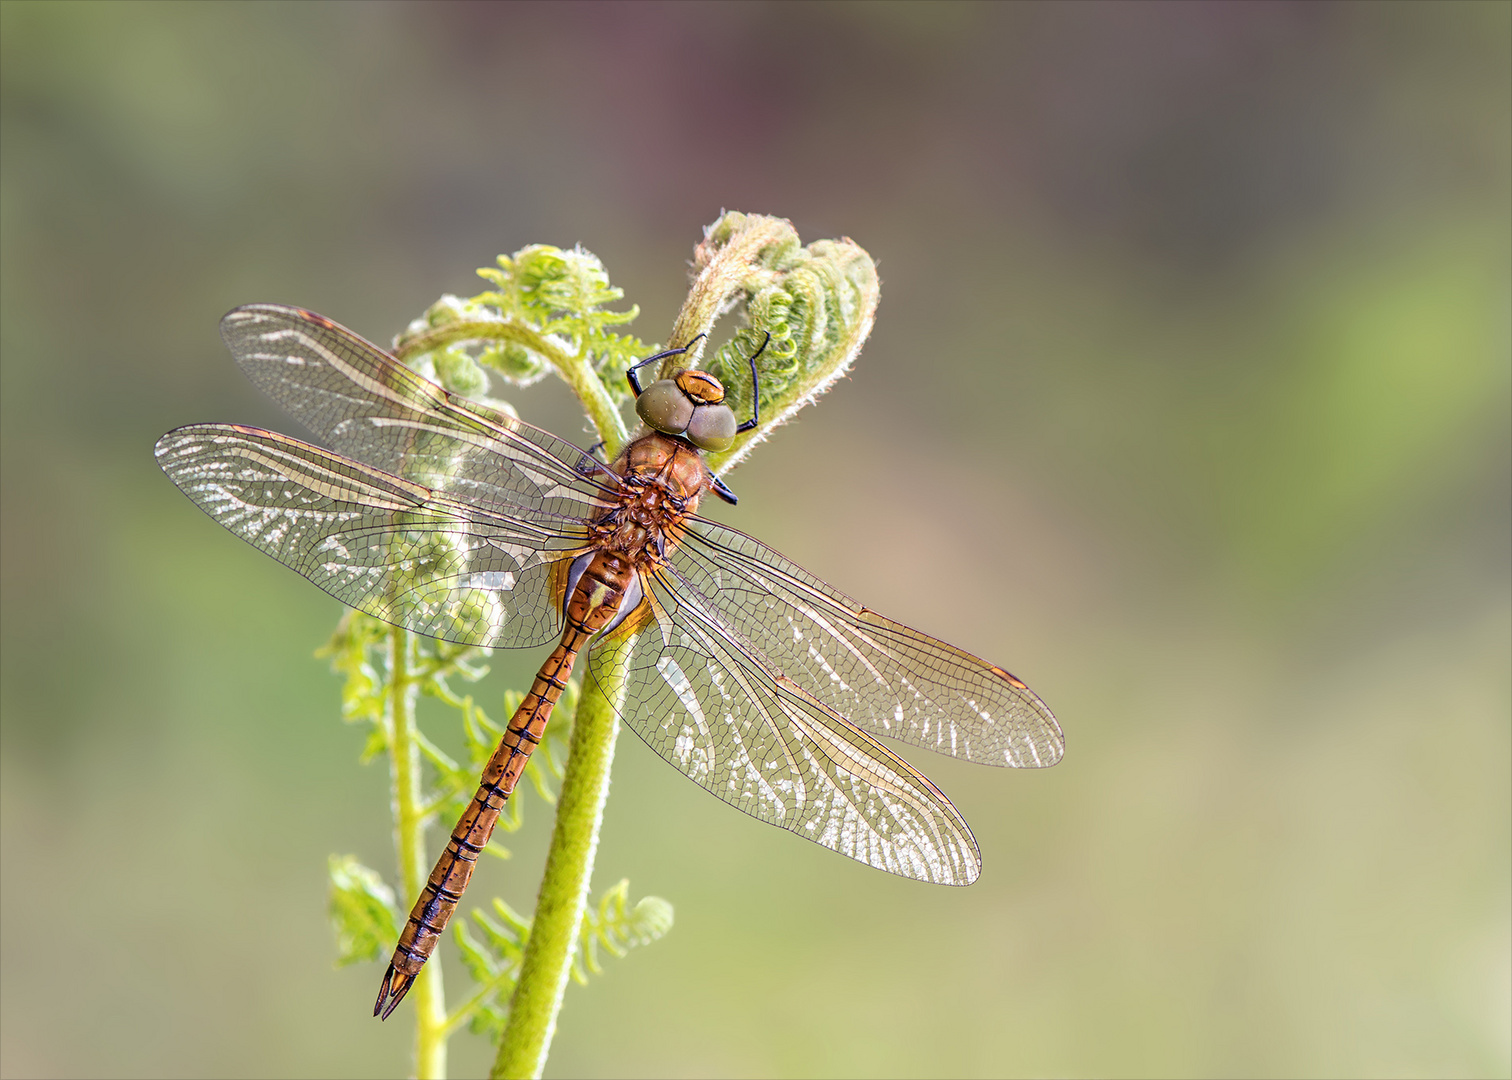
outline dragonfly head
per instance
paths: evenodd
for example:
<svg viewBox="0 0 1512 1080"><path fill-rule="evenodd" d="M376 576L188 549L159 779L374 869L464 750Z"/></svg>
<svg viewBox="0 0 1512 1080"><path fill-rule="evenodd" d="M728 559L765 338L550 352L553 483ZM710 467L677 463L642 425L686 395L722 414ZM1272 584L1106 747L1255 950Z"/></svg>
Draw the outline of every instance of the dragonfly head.
<svg viewBox="0 0 1512 1080"><path fill-rule="evenodd" d="M682 437L703 451L721 451L729 448L738 429L733 410L725 402L725 389L717 378L706 372L686 369L671 379L660 380L645 388L636 399L636 413L651 428L662 433Z"/></svg>

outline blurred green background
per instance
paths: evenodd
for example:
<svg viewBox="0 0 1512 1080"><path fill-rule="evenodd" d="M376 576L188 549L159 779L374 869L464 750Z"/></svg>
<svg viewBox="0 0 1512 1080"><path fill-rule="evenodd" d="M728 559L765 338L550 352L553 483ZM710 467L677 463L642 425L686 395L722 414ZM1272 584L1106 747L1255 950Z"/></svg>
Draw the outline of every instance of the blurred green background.
<svg viewBox="0 0 1512 1080"><path fill-rule="evenodd" d="M0 1070L7 1076L395 1076L409 1069L410 1026L368 1017L380 968L337 969L325 912L325 856L348 851L391 873L385 772L356 763L364 733L339 722L338 683L312 656L340 614L335 601L213 525L158 474L150 450L159 433L190 420L237 420L299 432L245 382L216 337L219 315L244 301L297 302L384 341L443 292L478 292L472 269L531 242L586 245L644 310L634 332L665 340L700 230L725 207L790 217L806 241L848 234L877 258L884 285L876 330L850 377L730 477L742 504L723 515L867 603L1013 669L1056 709L1068 736L1065 762L1042 774L1007 773L910 753L973 823L986 861L979 884L956 891L889 878L762 825L706 797L628 735L622 739L594 891L620 878L677 905L673 934L568 993L548 1076L1506 1075L1512 1068L1509 314L1512 8L1507 5L76 5L4 3L3 50L3 677ZM530 909L544 845L539 801L511 863L491 865L473 890ZM584 422L556 383L509 395L527 419L581 442ZM542 657L501 656L479 693L493 707ZM491 1049L466 1034L452 1044L454 1075L482 1073Z"/></svg>

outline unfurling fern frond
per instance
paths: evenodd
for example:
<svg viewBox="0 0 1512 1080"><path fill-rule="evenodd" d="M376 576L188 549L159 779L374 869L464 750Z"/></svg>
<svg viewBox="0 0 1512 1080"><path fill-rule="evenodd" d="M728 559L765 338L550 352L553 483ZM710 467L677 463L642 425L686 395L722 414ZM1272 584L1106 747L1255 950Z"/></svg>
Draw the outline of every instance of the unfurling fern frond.
<svg viewBox="0 0 1512 1080"><path fill-rule="evenodd" d="M615 957L624 957L630 948L651 943L666 935L672 927L674 919L673 906L668 900L652 896L643 897L632 908L628 902L628 879L623 879L603 894L596 907L590 906L585 910L579 933L581 941L574 957L572 976L579 984L587 984L589 972L601 974L602 968L598 961L599 944Z"/></svg>
<svg viewBox="0 0 1512 1080"><path fill-rule="evenodd" d="M519 914L497 897L491 903L492 912L476 909L469 914L484 938L480 941L461 919L454 925L454 937L464 964L479 990L447 1019L449 1031L466 1023L474 1033L496 1038L504 1026L525 946L531 931L531 920ZM659 897L644 897L632 906L628 900L628 879L620 880L584 911L571 973L575 981L586 985L589 973L602 974L597 952L601 946L614 956L622 957L633 947L648 944L666 935L673 925L673 906Z"/></svg>

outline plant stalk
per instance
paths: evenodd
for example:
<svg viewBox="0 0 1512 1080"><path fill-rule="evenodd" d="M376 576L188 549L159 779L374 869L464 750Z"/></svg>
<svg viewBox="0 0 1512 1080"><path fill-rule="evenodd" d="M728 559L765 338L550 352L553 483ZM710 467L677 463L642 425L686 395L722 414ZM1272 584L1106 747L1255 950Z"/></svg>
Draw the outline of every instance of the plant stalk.
<svg viewBox="0 0 1512 1080"><path fill-rule="evenodd" d="M415 705L418 687L414 674L415 644L411 633L394 626L389 635L387 714L398 863L402 887L408 904L412 904L426 884L429 865L424 843L427 818L422 780L420 737L415 722ZM412 991L416 1020L416 1077L420 1080L444 1080L447 1064L447 1021L440 958L433 955L421 972Z"/></svg>
<svg viewBox="0 0 1512 1080"><path fill-rule="evenodd" d="M498 1054L490 1073L491 1078L534 1078L542 1075L570 971L586 900L607 796L618 722L614 709L595 678L585 678L559 797L552 840L532 926L523 953L520 972Z"/></svg>
<svg viewBox="0 0 1512 1080"><path fill-rule="evenodd" d="M471 320L448 323L407 341L395 354L402 360L460 341L508 341L523 345L547 360L577 396L602 439L618 447L626 440L626 428L618 407L586 357L572 354L557 346L550 338L514 321Z"/></svg>

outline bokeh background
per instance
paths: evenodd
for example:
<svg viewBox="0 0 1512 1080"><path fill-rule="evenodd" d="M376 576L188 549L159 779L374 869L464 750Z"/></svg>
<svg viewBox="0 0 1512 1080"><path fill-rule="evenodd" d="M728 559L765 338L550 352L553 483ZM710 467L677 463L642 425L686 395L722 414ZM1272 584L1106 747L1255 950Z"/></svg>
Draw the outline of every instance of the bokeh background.
<svg viewBox="0 0 1512 1080"><path fill-rule="evenodd" d="M911 753L973 822L986 861L980 883L958 891L891 879L748 819L679 779L630 734L621 739L595 890L621 878L677 905L673 934L568 993L548 1076L1507 1075L1512 1004L1509 767L1509 312L1512 8L1508 4L776 5L89 5L4 3L3 19L3 676L0 1072L7 1076L398 1076L410 1069L408 1024L369 1018L379 967L337 970L325 912L325 856L348 851L391 873L385 772L357 764L364 733L339 722L337 682L312 655L340 615L336 602L214 526L157 473L150 448L161 431L192 420L236 420L295 430L243 380L216 337L220 313L244 301L298 302L383 341L443 292L477 292L472 269L528 243L585 244L643 309L638 334L665 340L700 230L726 208L788 216L806 240L848 234L878 259L884 286L876 329L852 376L729 477L743 501L726 516L867 603L1012 668L1053 704L1068 735L1065 762L1042 774L1012 774ZM529 828L473 888L530 909L545 842L540 802ZM563 386L508 394L531 421L580 439L584 424ZM503 656L478 692L493 708L540 660ZM484 1072L491 1048L465 1034L451 1044L454 1075ZM466 987L448 955L451 1000Z"/></svg>

